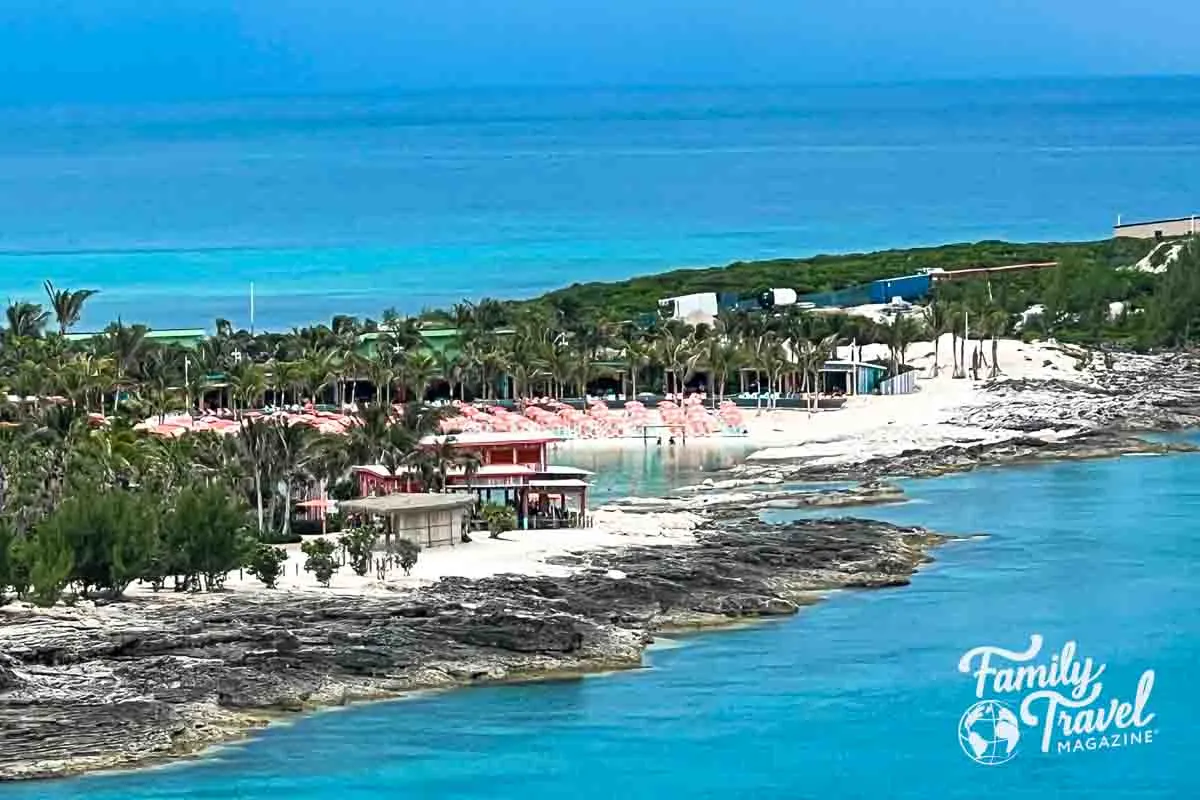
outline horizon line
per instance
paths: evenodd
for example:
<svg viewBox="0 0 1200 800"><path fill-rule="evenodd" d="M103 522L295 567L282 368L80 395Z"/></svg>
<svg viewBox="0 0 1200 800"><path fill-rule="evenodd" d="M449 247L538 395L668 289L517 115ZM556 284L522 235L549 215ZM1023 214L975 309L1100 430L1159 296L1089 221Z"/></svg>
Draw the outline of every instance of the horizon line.
<svg viewBox="0 0 1200 800"><path fill-rule="evenodd" d="M372 98L458 94L529 93L694 91L710 90L794 90L896 88L930 86L964 86L984 84L1083 83L1162 81L1200 81L1200 73L1111 73L1087 75L1062 73L1049 73L1029 76L935 76L915 78L845 80L820 79L785 81L748 80L738 81L635 83L628 82L550 83L482 83L402 86L397 84L382 86L339 89L317 92L286 90L237 93L201 93L171 97L152 95L137 97L42 99L0 98L0 109L44 109L86 106L105 106L186 105L231 102Z"/></svg>

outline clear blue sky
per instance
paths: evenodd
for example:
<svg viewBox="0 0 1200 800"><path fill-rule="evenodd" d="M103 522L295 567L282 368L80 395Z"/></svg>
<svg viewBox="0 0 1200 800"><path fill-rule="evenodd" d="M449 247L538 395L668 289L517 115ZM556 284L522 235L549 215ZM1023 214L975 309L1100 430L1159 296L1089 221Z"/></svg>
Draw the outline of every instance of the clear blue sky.
<svg viewBox="0 0 1200 800"><path fill-rule="evenodd" d="M857 82L956 78L1200 73L1200 46L1186 31L1200 29L1200 7L1192 0L698 0L609 0L602 4L567 0L4 0L0 5L0 100L43 101L160 98L456 86Z"/></svg>

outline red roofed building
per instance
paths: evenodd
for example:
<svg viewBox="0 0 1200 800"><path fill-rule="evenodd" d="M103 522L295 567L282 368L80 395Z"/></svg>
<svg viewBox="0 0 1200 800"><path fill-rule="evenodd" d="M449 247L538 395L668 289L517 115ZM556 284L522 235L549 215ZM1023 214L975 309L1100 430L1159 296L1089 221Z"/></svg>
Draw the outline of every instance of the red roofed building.
<svg viewBox="0 0 1200 800"><path fill-rule="evenodd" d="M561 439L556 435L524 432L497 432L493 433L466 433L426 438L421 445L428 446L448 442L453 449L475 453L481 465L470 473L460 467L452 467L446 474L446 491L472 491L484 502L501 502L515 507L520 527L525 527L532 514L535 524L551 521L583 525L586 519L587 471L568 467L556 467L548 464L548 445ZM400 492L421 492L425 490L418 478L409 471L394 475L384 467L377 465L354 466L361 497L380 496ZM578 512L568 512L566 499L578 497Z"/></svg>

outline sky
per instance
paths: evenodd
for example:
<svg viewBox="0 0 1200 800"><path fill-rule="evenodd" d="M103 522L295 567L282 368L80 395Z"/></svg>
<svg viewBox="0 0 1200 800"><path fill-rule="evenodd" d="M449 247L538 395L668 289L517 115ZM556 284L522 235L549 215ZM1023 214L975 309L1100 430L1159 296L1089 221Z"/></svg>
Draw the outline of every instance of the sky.
<svg viewBox="0 0 1200 800"><path fill-rule="evenodd" d="M771 0L458 0L3 0L0 4L0 101L47 102L189 98L483 86L708 85L888 82L936 79L1127 75L1200 74L1200 51L1192 36L1171 34L1200 24L1200 5L1191 0Z"/></svg>

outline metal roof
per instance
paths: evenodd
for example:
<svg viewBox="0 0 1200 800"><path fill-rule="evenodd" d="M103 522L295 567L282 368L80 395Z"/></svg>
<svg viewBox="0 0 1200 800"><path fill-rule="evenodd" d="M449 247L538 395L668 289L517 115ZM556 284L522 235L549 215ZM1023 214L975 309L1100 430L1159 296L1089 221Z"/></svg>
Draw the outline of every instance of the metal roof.
<svg viewBox="0 0 1200 800"><path fill-rule="evenodd" d="M579 467L559 465L547 465L539 474L562 476L570 475L579 476L587 476L594 475L594 472Z"/></svg>
<svg viewBox="0 0 1200 800"><path fill-rule="evenodd" d="M475 503L475 498L459 493L398 493L384 496L363 498L339 502L339 511L355 513L382 514L395 514L412 513L470 507Z"/></svg>
<svg viewBox="0 0 1200 800"><path fill-rule="evenodd" d="M437 444L448 440L451 445L464 447L477 446L531 444L544 444L562 440L560 436L548 433L521 431L509 432L471 432L434 436L428 436L422 439L420 443L426 446Z"/></svg>

